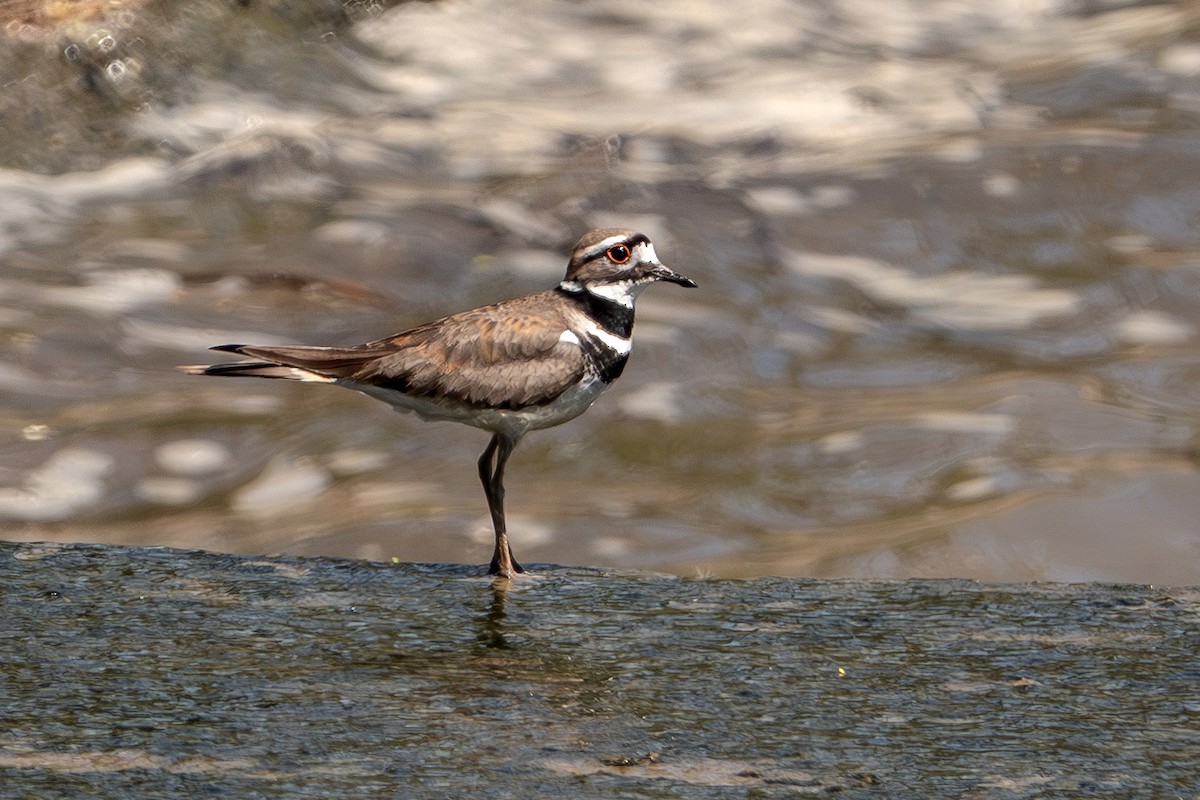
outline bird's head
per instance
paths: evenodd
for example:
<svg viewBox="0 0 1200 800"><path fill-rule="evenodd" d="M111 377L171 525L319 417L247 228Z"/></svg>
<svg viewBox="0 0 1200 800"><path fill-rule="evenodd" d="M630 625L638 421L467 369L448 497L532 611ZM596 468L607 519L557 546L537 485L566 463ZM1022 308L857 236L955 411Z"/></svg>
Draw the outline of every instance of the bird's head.
<svg viewBox="0 0 1200 800"><path fill-rule="evenodd" d="M597 229L585 234L574 247L561 288L567 291L582 291L631 308L640 291L651 283L663 281L686 287L697 287L695 281L669 269L659 261L652 243L646 235L631 230L613 229Z"/></svg>

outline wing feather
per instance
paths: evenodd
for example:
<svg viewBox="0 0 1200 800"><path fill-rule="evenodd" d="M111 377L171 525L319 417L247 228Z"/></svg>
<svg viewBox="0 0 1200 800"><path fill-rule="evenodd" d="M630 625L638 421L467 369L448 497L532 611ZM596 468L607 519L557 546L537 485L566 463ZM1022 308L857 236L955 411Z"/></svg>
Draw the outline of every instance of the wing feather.
<svg viewBox="0 0 1200 800"><path fill-rule="evenodd" d="M455 401L474 406L520 408L548 403L584 376L588 362L580 346L560 340L568 325L554 293L545 293L462 312L371 343L341 348L332 347L227 345L215 348L243 354L262 361L292 367L347 383L389 388L410 395Z"/></svg>

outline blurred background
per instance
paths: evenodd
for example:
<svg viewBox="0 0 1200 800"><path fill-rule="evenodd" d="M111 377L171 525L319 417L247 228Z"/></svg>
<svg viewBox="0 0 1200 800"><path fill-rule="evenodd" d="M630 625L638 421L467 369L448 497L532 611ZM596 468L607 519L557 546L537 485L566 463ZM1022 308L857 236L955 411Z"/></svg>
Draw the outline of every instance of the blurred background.
<svg viewBox="0 0 1200 800"><path fill-rule="evenodd" d="M374 339L454 311L555 285L574 239L590 227L616 225L648 232L666 264L700 281L700 290L654 287L639 302L635 351L623 378L583 418L524 439L507 472L509 519L520 560L710 574L1200 582L1200 351L1200 4L1103 0L794 0L327 2L4 2L0 41L0 537L484 564L491 532L474 466L487 434L447 423L427 424L344 389L186 377L174 366L215 360L204 348L224 342L346 344Z"/></svg>

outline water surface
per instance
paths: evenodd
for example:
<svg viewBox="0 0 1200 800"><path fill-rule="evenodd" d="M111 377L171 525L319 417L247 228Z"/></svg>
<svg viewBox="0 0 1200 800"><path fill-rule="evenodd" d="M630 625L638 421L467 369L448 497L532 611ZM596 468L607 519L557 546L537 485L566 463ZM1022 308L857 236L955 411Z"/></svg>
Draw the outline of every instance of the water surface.
<svg viewBox="0 0 1200 800"><path fill-rule="evenodd" d="M67 22L17 14L0 46L0 519L7 539L166 544L231 552L347 555L382 560L484 562L491 537L474 464L487 439L481 432L395 414L367 398L321 387L195 379L174 371L222 342L351 343L379 337L443 314L554 285L580 232L613 223L647 231L667 264L701 282L696 292L656 286L640 300L635 352L623 378L584 418L525 439L510 465L508 507L521 560L733 575L904 576L1193 583L1200 579L1196 422L1200 399L1198 11L1187 4L1029 2L901 4L847 0L805 4L492 3L482 2L312 7L197 3L176 14L151 4Z"/></svg>

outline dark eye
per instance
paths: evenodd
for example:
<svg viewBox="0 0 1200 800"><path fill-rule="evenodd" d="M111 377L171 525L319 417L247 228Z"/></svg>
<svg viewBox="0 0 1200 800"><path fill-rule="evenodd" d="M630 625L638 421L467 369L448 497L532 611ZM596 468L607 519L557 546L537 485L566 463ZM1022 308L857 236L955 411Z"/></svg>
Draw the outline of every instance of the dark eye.
<svg viewBox="0 0 1200 800"><path fill-rule="evenodd" d="M629 247L624 244L617 244L608 249L606 255L611 261L617 264L625 264L630 260L632 253Z"/></svg>

